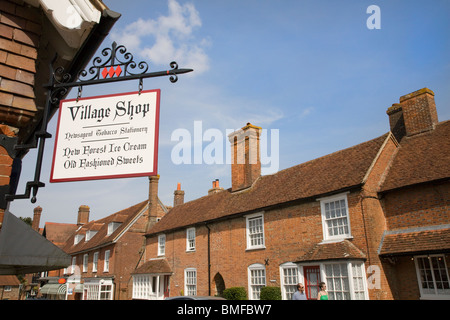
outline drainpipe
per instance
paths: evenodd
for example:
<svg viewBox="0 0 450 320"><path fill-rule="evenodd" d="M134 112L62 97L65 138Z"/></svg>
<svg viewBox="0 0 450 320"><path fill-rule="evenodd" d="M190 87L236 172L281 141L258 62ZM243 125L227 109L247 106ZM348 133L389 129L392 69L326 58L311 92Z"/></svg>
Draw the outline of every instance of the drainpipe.
<svg viewBox="0 0 450 320"><path fill-rule="evenodd" d="M208 277L208 295L211 296L211 269L210 246L210 230L209 226L205 223L205 227L207 228L208 232L207 238L208 240Z"/></svg>

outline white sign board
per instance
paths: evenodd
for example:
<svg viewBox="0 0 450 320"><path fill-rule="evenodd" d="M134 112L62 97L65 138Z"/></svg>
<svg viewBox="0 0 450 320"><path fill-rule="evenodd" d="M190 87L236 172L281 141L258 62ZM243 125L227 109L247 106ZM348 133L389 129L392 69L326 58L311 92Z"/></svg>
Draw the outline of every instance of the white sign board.
<svg viewBox="0 0 450 320"><path fill-rule="evenodd" d="M160 96L160 89L144 91L84 98L60 101L59 116L54 148L53 161L50 182L58 182L92 180L157 175L157 168Z"/></svg>

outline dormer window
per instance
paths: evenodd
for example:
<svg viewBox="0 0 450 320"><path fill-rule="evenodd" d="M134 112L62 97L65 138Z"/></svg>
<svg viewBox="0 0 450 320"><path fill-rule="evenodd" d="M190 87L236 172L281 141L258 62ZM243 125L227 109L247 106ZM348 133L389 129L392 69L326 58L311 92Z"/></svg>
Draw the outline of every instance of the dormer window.
<svg viewBox="0 0 450 320"><path fill-rule="evenodd" d="M85 236L82 234L79 234L75 235L74 241L74 245L78 244L83 238Z"/></svg>
<svg viewBox="0 0 450 320"><path fill-rule="evenodd" d="M97 232L97 231L90 230L86 232L85 242L86 240L86 242L90 240Z"/></svg>
<svg viewBox="0 0 450 320"><path fill-rule="evenodd" d="M112 234L121 224L120 222L110 222L108 225L108 229L107 234L108 236Z"/></svg>

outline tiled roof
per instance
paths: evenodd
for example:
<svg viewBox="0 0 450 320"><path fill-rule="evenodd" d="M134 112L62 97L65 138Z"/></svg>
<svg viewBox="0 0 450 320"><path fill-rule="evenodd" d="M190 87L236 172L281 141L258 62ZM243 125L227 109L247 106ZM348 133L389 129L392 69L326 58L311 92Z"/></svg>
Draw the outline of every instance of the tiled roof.
<svg viewBox="0 0 450 320"><path fill-rule="evenodd" d="M343 259L366 259L366 255L360 250L351 242L347 240L337 242L329 243L319 243L315 245L310 249L302 256L297 259L297 262L318 261L326 260Z"/></svg>
<svg viewBox="0 0 450 320"><path fill-rule="evenodd" d="M379 253L381 255L391 255L408 254L424 252L429 252L435 250L443 251L446 250L450 250L450 227L448 224L445 228L439 228L428 230L421 230L417 231L411 230L405 230L389 231L385 234L380 246Z"/></svg>
<svg viewBox="0 0 450 320"><path fill-rule="evenodd" d="M385 191L410 185L431 181L449 178L450 174L450 121L445 121L436 125L434 130L408 137L404 137L401 142L398 152L391 166L391 168L380 190Z"/></svg>
<svg viewBox="0 0 450 320"><path fill-rule="evenodd" d="M287 202L319 196L360 185L384 142L388 137L388 133L377 138L325 156L281 171L275 174L260 177L251 188L240 192L233 192L229 189L194 200L174 207L150 230L150 234L158 233L199 223L227 217L252 211L259 210Z"/></svg>
<svg viewBox="0 0 450 320"><path fill-rule="evenodd" d="M102 219L92 221L84 225L78 230L68 239L66 244L63 248L64 251L70 254L91 249L92 248L112 242L118 234L120 234L135 217L146 208L148 202L146 199L145 201L111 215ZM79 234L84 235L89 230L98 231L89 241L85 242L85 236L78 244L74 244L75 235ZM117 222L120 221L123 223L111 234L107 236L108 226L109 222Z"/></svg>
<svg viewBox="0 0 450 320"><path fill-rule="evenodd" d="M150 260L145 263L134 271L132 274L141 274L162 273L172 273L172 271L166 259L153 259L155 260Z"/></svg>
<svg viewBox="0 0 450 320"><path fill-rule="evenodd" d="M20 282L16 275L0 275L0 286L19 286L20 284Z"/></svg>
<svg viewBox="0 0 450 320"><path fill-rule="evenodd" d="M67 239L75 232L77 228L76 224L61 223L57 223L47 222L44 228L43 234L47 240L51 241L54 244L60 247L65 245Z"/></svg>

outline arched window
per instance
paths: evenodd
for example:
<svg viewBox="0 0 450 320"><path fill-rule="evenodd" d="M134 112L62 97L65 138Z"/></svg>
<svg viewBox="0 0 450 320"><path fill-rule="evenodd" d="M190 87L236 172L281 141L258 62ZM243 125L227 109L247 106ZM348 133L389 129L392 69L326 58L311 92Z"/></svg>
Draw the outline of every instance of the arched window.
<svg viewBox="0 0 450 320"><path fill-rule="evenodd" d="M265 266L262 264L253 264L248 267L248 271L249 297L250 300L258 300L260 299L260 295L261 289L262 287L266 286L266 273Z"/></svg>

